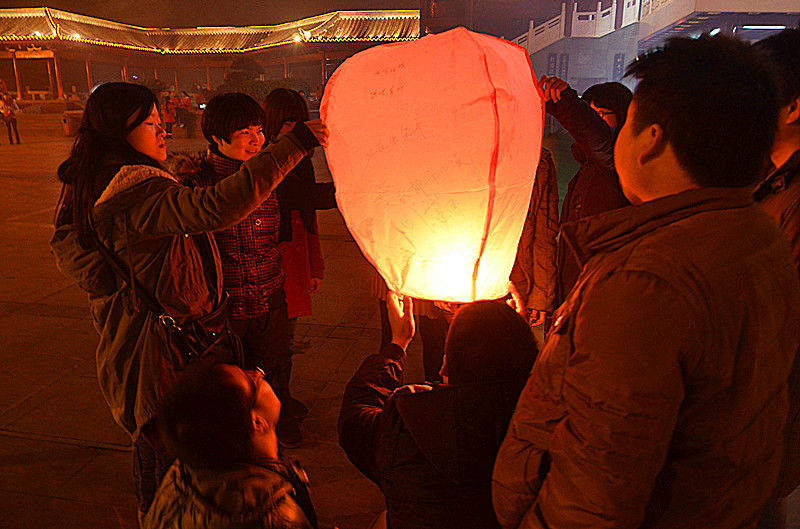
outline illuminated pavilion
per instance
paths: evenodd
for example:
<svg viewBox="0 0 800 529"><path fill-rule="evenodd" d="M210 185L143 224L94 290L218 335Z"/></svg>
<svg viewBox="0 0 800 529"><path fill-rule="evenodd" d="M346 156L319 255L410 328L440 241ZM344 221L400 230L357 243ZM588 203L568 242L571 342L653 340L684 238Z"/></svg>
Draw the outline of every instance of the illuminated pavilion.
<svg viewBox="0 0 800 529"><path fill-rule="evenodd" d="M97 84L110 81L159 80L176 90L191 90L199 84L212 89L220 84L236 59L243 56L252 57L263 69L265 79L297 77L305 79L311 86L325 83L332 72L343 60L357 52L373 45L420 38L419 10L339 11L273 26L173 28L144 28L43 7L39 8L0 9L0 76L6 83L8 89L26 99L59 99L72 95L85 95Z"/></svg>

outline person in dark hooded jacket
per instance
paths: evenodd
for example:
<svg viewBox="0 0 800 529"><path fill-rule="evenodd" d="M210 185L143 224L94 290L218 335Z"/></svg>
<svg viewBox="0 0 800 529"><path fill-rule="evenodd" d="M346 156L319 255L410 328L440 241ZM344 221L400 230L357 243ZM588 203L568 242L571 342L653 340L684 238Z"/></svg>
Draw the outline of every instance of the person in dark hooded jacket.
<svg viewBox="0 0 800 529"><path fill-rule="evenodd" d="M339 421L339 442L355 466L379 486L386 498L387 526L394 529L469 528L482 529L498 527L491 505L490 480L493 463L520 391L535 359L537 348L529 327L513 309L501 302L482 301L463 306L457 312L448 331L442 375L445 383L436 386L402 385L405 351L414 334L411 298L404 298L402 308L396 295L391 294L388 305L393 340L378 353L367 357L345 390Z"/></svg>
<svg viewBox="0 0 800 529"><path fill-rule="evenodd" d="M620 187L618 177L614 167L614 144L617 132L624 125L632 94L627 87L617 82L597 84L587 89L582 97L562 79L542 75L540 79L546 103L546 111L557 119L576 141L572 146L572 154L581 167L570 181L561 211L560 225L629 205ZM564 239L560 237L557 249L557 276L556 307L563 302L574 285L580 272L580 267L571 249L567 247Z"/></svg>

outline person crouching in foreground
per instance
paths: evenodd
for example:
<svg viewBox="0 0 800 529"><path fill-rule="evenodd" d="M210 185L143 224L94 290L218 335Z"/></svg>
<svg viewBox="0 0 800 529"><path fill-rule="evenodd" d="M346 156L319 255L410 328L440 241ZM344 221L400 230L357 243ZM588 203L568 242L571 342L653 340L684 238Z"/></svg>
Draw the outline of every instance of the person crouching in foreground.
<svg viewBox="0 0 800 529"><path fill-rule="evenodd" d="M444 384L435 386L401 386L407 347L415 332L410 297L405 297L401 305L396 295L391 293L388 306L393 340L378 353L367 357L346 388L339 418L339 441L353 464L380 487L386 498L388 526L393 529L468 528L483 529L497 526L491 503L490 479L493 462L518 396L536 356L537 347L529 326L513 309L501 302L482 301L463 306L457 311L447 334L442 372Z"/></svg>
<svg viewBox="0 0 800 529"><path fill-rule="evenodd" d="M243 370L236 366L216 364L186 375L165 399L159 417L160 434L167 447L178 459L168 471L157 492L144 524L146 529L189 528L210 528L317 529L316 515L308 494L305 473L297 464L280 458L276 430L281 404L260 370Z"/></svg>

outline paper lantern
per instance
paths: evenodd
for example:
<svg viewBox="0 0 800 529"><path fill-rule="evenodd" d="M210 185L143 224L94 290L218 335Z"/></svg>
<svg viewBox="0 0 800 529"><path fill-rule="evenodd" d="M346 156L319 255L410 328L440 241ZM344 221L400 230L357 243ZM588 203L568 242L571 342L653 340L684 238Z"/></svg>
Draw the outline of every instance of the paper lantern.
<svg viewBox="0 0 800 529"><path fill-rule="evenodd" d="M328 82L320 111L331 132L326 155L337 190L337 202L348 228L364 254L395 292L425 299L463 302L501 297L508 292L508 279L530 199L541 148L544 115L543 102L526 50L507 41L459 28L413 41L383 45L365 50L344 61Z"/></svg>

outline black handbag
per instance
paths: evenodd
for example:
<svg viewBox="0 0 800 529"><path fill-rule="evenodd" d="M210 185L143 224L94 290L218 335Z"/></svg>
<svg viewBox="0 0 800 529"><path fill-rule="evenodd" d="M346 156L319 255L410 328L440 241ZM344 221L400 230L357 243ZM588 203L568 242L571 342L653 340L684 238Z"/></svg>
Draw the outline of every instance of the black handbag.
<svg viewBox="0 0 800 529"><path fill-rule="evenodd" d="M144 306L155 315L166 332L170 356L179 369L193 360L214 356L218 361L243 366L243 351L240 341L228 324L227 294L223 291L216 307L208 314L200 318L179 324L142 285L135 277L132 266L128 266L120 257L103 243L92 228L92 232L98 249L110 266L130 288L135 309L139 310L137 296L144 301Z"/></svg>

